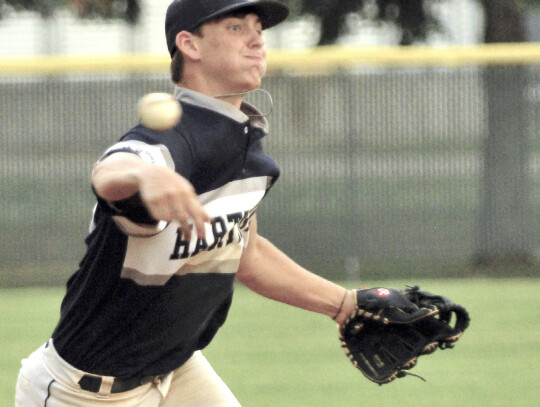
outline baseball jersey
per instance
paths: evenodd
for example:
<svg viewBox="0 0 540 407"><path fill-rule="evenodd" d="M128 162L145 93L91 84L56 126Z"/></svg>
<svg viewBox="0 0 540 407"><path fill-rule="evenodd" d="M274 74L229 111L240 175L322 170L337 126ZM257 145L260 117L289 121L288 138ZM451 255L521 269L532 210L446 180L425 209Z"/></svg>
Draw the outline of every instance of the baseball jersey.
<svg viewBox="0 0 540 407"><path fill-rule="evenodd" d="M234 280L241 256L249 238L249 223L258 205L279 175L279 169L274 160L263 152L261 140L267 133L267 121L250 105L243 103L241 111L225 102L177 87L174 92L182 105L183 113L181 123L169 131L155 132L139 126L133 128L105 153L101 159L117 152L130 152L155 165L169 166L192 183L200 201L214 221L206 226L206 239L199 238L194 229L189 242L183 237L178 223L155 222L136 196L119 202L106 202L99 197L93 214L90 232L86 239L87 251L77 270L67 282L67 291L62 303L60 320L52 335L57 352L69 363L81 370L96 374L127 378L167 373L182 365L194 352L207 346L225 320L232 300Z"/></svg>

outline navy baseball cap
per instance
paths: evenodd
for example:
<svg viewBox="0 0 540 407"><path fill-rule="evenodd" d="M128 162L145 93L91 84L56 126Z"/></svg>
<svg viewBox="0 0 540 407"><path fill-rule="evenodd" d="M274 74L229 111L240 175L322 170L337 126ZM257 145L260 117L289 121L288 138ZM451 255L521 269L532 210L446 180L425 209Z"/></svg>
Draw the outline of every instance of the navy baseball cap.
<svg viewBox="0 0 540 407"><path fill-rule="evenodd" d="M165 26L167 46L172 58L176 50L175 39L177 34L182 31L192 31L201 24L207 21L225 14L246 8L252 9L259 17L261 21L263 30L274 26L285 20L289 14L289 8L284 4L276 0L174 0L169 6L166 13Z"/></svg>

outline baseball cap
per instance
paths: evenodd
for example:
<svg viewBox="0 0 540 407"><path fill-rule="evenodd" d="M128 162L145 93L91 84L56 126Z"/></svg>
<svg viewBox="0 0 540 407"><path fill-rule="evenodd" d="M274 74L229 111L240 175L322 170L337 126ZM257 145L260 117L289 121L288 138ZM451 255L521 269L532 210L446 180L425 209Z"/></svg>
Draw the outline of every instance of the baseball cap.
<svg viewBox="0 0 540 407"><path fill-rule="evenodd" d="M246 8L252 9L259 17L261 21L263 30L274 26L285 20L289 14L289 8L284 4L276 0L174 0L169 6L166 13L165 26L165 30L168 49L172 58L176 50L175 39L177 34L182 31L191 31L204 22L228 13Z"/></svg>

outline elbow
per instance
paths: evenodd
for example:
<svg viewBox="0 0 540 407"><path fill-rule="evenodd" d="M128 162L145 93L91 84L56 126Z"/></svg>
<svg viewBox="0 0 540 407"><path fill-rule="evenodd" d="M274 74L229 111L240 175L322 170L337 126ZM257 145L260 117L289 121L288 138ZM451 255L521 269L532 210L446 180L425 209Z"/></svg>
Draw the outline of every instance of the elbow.
<svg viewBox="0 0 540 407"><path fill-rule="evenodd" d="M255 280L254 274L250 268L243 262L245 261L241 261L241 263L237 271L236 276L236 280L238 281L248 288L252 286L252 285Z"/></svg>
<svg viewBox="0 0 540 407"><path fill-rule="evenodd" d="M262 277L261 273L266 260L265 257L265 246L266 240L259 235L255 234L254 238L249 244L241 259L239 267L235 278L245 286L252 289L258 285Z"/></svg>

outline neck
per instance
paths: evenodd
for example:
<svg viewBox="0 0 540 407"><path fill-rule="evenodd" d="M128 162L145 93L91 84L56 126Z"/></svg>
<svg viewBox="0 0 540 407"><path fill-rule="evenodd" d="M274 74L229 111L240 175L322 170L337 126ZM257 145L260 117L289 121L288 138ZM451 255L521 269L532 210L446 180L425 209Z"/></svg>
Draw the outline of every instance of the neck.
<svg viewBox="0 0 540 407"><path fill-rule="evenodd" d="M246 92L230 93L220 94L210 95L216 99L220 99L229 103L240 109L243 97L245 95L251 91L244 91Z"/></svg>
<svg viewBox="0 0 540 407"><path fill-rule="evenodd" d="M239 109L241 105L244 95L250 91L236 92L229 92L219 87L214 87L207 81L203 81L198 77L186 75L177 85L181 87L195 91L211 97L217 98L231 104Z"/></svg>

